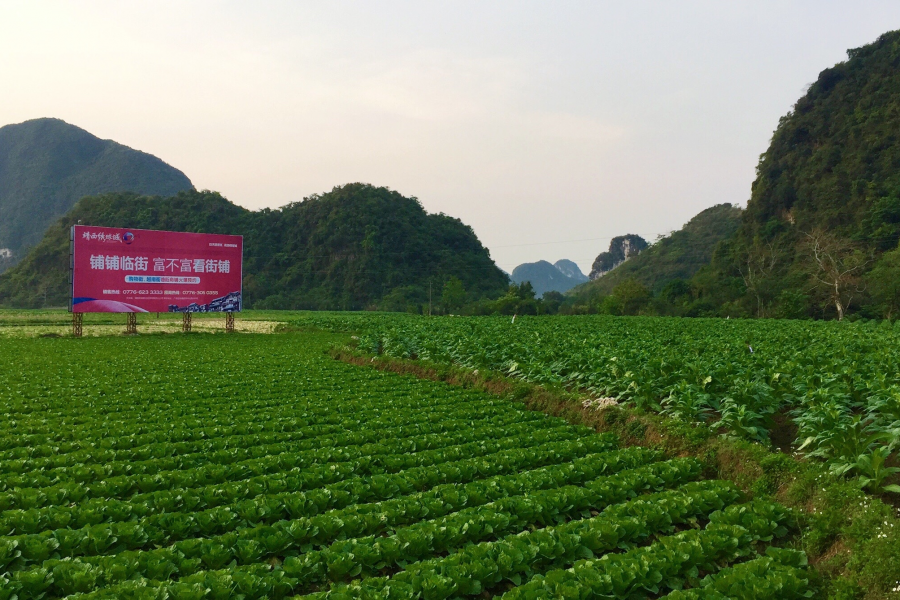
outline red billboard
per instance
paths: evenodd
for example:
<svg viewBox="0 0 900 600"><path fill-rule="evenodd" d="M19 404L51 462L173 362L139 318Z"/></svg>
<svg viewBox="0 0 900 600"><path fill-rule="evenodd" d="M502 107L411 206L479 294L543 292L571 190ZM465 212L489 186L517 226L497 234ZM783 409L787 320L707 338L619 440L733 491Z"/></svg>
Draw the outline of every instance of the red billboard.
<svg viewBox="0 0 900 600"><path fill-rule="evenodd" d="M71 311L76 312L238 312L242 306L242 236L188 233L76 225L72 227L71 250L72 292Z"/></svg>

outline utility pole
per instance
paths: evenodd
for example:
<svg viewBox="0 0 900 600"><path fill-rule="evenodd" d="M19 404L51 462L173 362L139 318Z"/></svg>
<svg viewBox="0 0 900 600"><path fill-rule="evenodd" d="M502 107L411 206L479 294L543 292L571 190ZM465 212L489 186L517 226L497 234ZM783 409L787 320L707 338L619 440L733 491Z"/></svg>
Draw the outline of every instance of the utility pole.
<svg viewBox="0 0 900 600"><path fill-rule="evenodd" d="M428 313L430 317L432 314L432 282L430 278L429 283L429 311Z"/></svg>

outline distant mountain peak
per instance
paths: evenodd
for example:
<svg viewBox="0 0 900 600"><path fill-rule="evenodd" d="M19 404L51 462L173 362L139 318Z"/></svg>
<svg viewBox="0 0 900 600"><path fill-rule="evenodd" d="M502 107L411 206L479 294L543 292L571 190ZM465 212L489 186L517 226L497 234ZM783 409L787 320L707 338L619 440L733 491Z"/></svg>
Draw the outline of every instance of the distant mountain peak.
<svg viewBox="0 0 900 600"><path fill-rule="evenodd" d="M588 281L588 277L581 271L577 264L570 260L566 259L561 259L552 265L564 274L580 283Z"/></svg>
<svg viewBox="0 0 900 600"><path fill-rule="evenodd" d="M564 292L588 280L575 262L566 259L562 259L553 264L543 260L532 263L525 263L516 267L510 277L513 283L519 284L525 281L530 281L538 297L549 291Z"/></svg>
<svg viewBox="0 0 900 600"><path fill-rule="evenodd" d="M610 243L608 251L599 254L593 263L590 275L591 280L597 279L615 268L630 258L637 255L650 245L641 236L634 234L626 234L628 235L614 237Z"/></svg>

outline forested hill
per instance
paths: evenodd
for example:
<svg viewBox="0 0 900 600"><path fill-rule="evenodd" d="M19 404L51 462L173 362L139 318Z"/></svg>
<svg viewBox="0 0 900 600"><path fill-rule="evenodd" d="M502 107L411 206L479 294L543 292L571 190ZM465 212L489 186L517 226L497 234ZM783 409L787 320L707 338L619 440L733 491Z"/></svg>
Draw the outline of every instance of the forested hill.
<svg viewBox="0 0 900 600"><path fill-rule="evenodd" d="M712 267L695 281L698 293L711 304L752 315L833 317L861 309L866 316L897 316L898 299L894 283L900 276L898 256L881 253L896 249L900 235L900 31L886 33L870 45L848 51L848 60L821 72L808 91L780 121L767 151L762 155L740 230L718 253Z"/></svg>
<svg viewBox="0 0 900 600"><path fill-rule="evenodd" d="M0 276L0 305L19 307L65 306L68 299L69 226L79 222L90 225L218 233L244 235L244 304L249 308L318 309L365 309L412 310L427 304L430 285L436 298L451 276L460 280L470 300L499 295L507 290L508 278L494 263L471 229L457 219L441 214L428 214L415 198L408 198L388 189L355 182L276 210L249 211L212 192L184 191L170 198L148 197L122 193L83 198L70 212L50 227L45 237L19 265Z"/></svg>
<svg viewBox="0 0 900 600"><path fill-rule="evenodd" d="M740 223L742 210L738 207L730 204L722 204L701 211L679 230L660 240L637 255L622 263L600 277L577 288L574 292L578 297L585 297L608 294L619 284L630 279L635 280L654 292L658 292L672 281L689 279L711 261L714 250L719 243L734 234Z"/></svg>
<svg viewBox="0 0 900 600"><path fill-rule="evenodd" d="M72 208L79 199L85 196L109 192L130 191L138 194L169 196L193 188L191 181L180 171L153 156L127 147L113 141L100 139L86 131L57 119L43 118L0 127L0 249L8 249L19 258L27 249L38 243L49 225ZM11 261L5 261L0 267L0 273Z"/></svg>
<svg viewBox="0 0 900 600"><path fill-rule="evenodd" d="M872 44L848 51L848 60L822 71L806 93L779 122L766 152L760 158L747 207L738 220L738 209L725 205L714 207L705 216L721 213L719 232L726 234L732 223L735 231L715 245L715 236L707 236L701 247L687 238L687 227L589 284L573 289L578 303L601 310L603 305L633 313L715 316L813 318L871 317L896 319L900 314L900 119L900 31L886 33ZM691 267L680 272L669 266L682 263ZM671 277L672 288L660 289Z"/></svg>

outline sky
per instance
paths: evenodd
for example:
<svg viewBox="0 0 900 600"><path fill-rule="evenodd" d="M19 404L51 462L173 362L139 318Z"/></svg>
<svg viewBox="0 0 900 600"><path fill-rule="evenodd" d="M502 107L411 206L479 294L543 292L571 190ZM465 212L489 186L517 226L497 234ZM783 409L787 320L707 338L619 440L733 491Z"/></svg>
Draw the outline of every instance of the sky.
<svg viewBox="0 0 900 600"><path fill-rule="evenodd" d="M0 0L0 126L41 117L57 117L97 135L155 155L186 173L198 189L210 189L247 208L277 207L346 183L367 182L417 197L428 212L444 212L471 226L501 268L509 271L522 262L569 258L586 272L615 235L637 233L650 241L680 227L699 211L719 203L747 204L757 162L779 120L823 70L846 58L846 49L862 46L900 25L900 1L764 1L592 2L270 1L41 2Z"/></svg>

